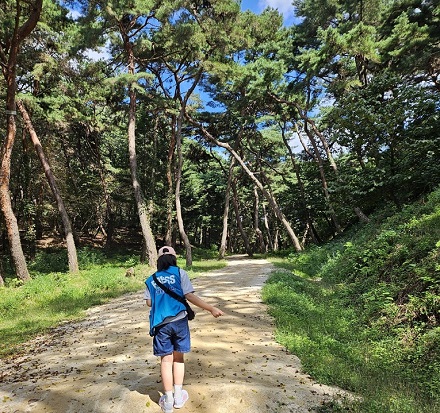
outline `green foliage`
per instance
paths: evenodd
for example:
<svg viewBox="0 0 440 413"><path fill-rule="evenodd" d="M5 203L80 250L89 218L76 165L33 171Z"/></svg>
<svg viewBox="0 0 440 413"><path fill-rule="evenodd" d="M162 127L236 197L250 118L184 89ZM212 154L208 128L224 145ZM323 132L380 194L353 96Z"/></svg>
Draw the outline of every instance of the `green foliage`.
<svg viewBox="0 0 440 413"><path fill-rule="evenodd" d="M135 277L125 277L126 268L123 262L116 265L94 266L74 276L64 273L51 273L38 275L23 286L17 287L8 287L0 289L0 316L2 321L0 325L2 340L0 344L0 356L11 354L18 350L20 344L39 334L44 332L62 322L78 319L84 316L84 311L94 305L101 304L109 299L125 293L142 289L144 279L148 273L145 268L139 265L135 266Z"/></svg>
<svg viewBox="0 0 440 413"><path fill-rule="evenodd" d="M415 73L419 75L428 74L434 63L432 59L433 54L437 48L435 44L440 35L439 27L440 19L440 7L437 2L431 1L416 3L408 1L390 3L390 8L387 14L388 18L387 24L384 24L382 28L382 37L386 39L384 43L384 59L388 67L397 72L405 76L410 76Z"/></svg>
<svg viewBox="0 0 440 413"><path fill-rule="evenodd" d="M240 1L226 0L186 2L145 0L112 2L79 0L74 9L82 14L76 19L69 17L70 4L44 0L41 18L32 34L23 42L17 64L18 97L24 101L51 166L76 234L80 236L115 235L123 228L139 229L127 154L127 84L134 82L137 96L136 147L139 185L152 208L151 225L156 239L164 238L173 189L168 190L168 165L174 173L175 157L172 118L179 113L180 102L192 81L196 79L203 98L193 94L187 104L192 117L202 121L211 134L234 147L269 192L275 196L281 210L305 243L331 239L335 234L328 212L331 208L344 228L349 228L357 219L352 210L359 206L367 216L390 201L398 208L435 188L440 183L438 58L440 8L437 2L367 0L360 2L337 0L297 0L293 2L299 20L291 27L284 27L281 13L270 7L259 15L240 11ZM184 166L181 194L183 220L192 245L219 245L226 186L226 156L221 152L215 162L207 148L216 152L184 119ZM14 144L10 189L26 255L33 257L39 239L63 232L56 205L19 115L17 119L17 136L23 136L21 145ZM255 246L253 182L235 167L240 220ZM265 239L279 232L280 248L288 248L291 243L260 193L259 218L267 217L269 230L262 228ZM35 272L65 271L65 252L58 255L37 255L30 269ZM7 0L0 7L0 36L6 46L14 24L14 2ZM374 312L398 293L379 280L384 290L362 296ZM389 233L382 241L381 250L360 257L359 274L364 275L377 269L362 267L362 260L384 257L395 242ZM306 133L321 133L337 163L338 173L331 168L322 143L318 138L315 156ZM292 140L298 130L309 150L290 154L280 135ZM82 269L105 261L95 251L79 251ZM388 266L401 265L411 275L413 262L404 262L404 250L395 250ZM244 245L234 224L235 212L230 208L230 237L237 244L231 247L238 251ZM126 74L128 46L132 46L136 64L134 76ZM208 115L197 112L210 96L215 110ZM416 280L422 287L430 282L431 274L418 270ZM326 175L329 199L324 198L320 173ZM428 312L437 306L429 296L423 298ZM312 120L319 130L314 132L310 123L306 131L304 116ZM13 271L4 257L5 279ZM413 302L423 299L403 294L402 299ZM322 157L323 167L317 167L316 152ZM0 95L6 90L4 80L0 80ZM1 255L6 256L7 245L4 241ZM91 56L100 51L99 62ZM124 35L129 41L124 49Z"/></svg>
<svg viewBox="0 0 440 413"><path fill-rule="evenodd" d="M439 250L440 228L440 190L436 190L428 197L393 214L386 210L373 216L369 224L359 227L324 246L311 248L300 254L291 254L287 262L277 259L274 264L289 271L278 271L272 275L264 289L264 298L277 321L277 339L303 361L305 368L319 380L344 387L360 396L359 400L344 402L352 412L417 412L434 411L440 407L438 392L440 384L440 319L440 257ZM340 407L333 406L337 412Z"/></svg>
<svg viewBox="0 0 440 413"><path fill-rule="evenodd" d="M80 269L87 270L96 267L101 267L118 265L126 268L139 265L139 257L136 255L131 255L122 252L118 253L114 251L108 251L98 248L84 247L77 250L77 253ZM48 248L43 250L38 251L35 257L29 264L29 269L36 274L60 273L68 271L67 258L67 250L64 248Z"/></svg>
<svg viewBox="0 0 440 413"><path fill-rule="evenodd" d="M37 252L35 257L29 265L30 271L38 273L47 273L54 272L59 273L68 271L67 249L54 249L52 250L46 250Z"/></svg>
<svg viewBox="0 0 440 413"><path fill-rule="evenodd" d="M395 76L377 76L364 90L348 93L329 109L323 119L324 124L328 125L336 143L347 149L347 154L338 159L339 179L334 185L334 195L340 200L341 215L343 209L361 205L367 214L376 209L382 200L391 201L400 206L417 198L423 193L429 192L440 183L440 176L433 166L440 157L438 137L434 130L438 120L437 106L438 94L419 87L400 83Z"/></svg>
<svg viewBox="0 0 440 413"><path fill-rule="evenodd" d="M204 236L204 243L200 247L206 250L210 247L210 243L219 238L222 216L224 207L225 179L224 174L218 166L218 161L202 146L189 140L184 142L184 150L185 158L189 161L184 164L183 176L182 193L181 199L185 206L185 211L186 219L185 226L194 239L197 239L197 232L205 230L209 232L211 238Z"/></svg>

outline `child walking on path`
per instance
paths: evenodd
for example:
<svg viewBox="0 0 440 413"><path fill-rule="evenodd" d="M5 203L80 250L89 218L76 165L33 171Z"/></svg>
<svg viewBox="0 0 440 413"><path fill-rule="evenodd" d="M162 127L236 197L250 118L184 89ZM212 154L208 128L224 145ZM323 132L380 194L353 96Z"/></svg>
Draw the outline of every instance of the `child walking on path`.
<svg viewBox="0 0 440 413"><path fill-rule="evenodd" d="M154 275L156 276L159 283L181 297L185 297L190 302L198 307L208 311L216 318L224 315L221 310L207 303L196 295L187 273L183 270L177 267L176 254L172 247L164 246L158 250L157 272L151 276L145 281L146 287L144 295L147 305L151 307L149 316L150 324L150 334L153 338L153 351L154 355L161 357L161 375L164 392L159 401L160 408L166 413L172 413L174 408L178 409L184 406L189 397L187 391L182 389L184 377L184 353L190 352L190 332L188 322L188 313L184 304L170 295L155 282Z"/></svg>

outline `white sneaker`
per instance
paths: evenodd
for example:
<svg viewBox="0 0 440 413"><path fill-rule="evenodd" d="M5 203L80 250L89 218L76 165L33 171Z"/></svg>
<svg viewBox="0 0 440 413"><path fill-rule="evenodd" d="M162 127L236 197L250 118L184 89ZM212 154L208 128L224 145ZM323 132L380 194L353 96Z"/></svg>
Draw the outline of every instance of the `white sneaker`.
<svg viewBox="0 0 440 413"><path fill-rule="evenodd" d="M186 390L182 390L182 395L181 399L174 398L174 408L178 409L182 408L189 398L188 392Z"/></svg>
<svg viewBox="0 0 440 413"><path fill-rule="evenodd" d="M162 395L160 398L159 403L159 405L164 413L173 413L173 402L166 402L166 395Z"/></svg>

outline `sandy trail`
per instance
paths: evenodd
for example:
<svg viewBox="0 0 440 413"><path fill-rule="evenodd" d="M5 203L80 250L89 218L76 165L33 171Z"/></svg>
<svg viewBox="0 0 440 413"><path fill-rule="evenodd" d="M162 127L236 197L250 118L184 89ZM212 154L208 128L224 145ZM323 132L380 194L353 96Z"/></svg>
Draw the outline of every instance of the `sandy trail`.
<svg viewBox="0 0 440 413"><path fill-rule="evenodd" d="M144 304L141 292L127 295L91 309L83 321L64 325L28 344L24 355L0 362L0 412L5 413L90 413L118 412L123 413L157 413L161 411L157 403L161 393L159 360L152 355L151 339L148 335L148 309ZM301 371L300 361L276 343L273 338L274 325L261 301L260 289L273 268L269 261L236 256L228 259L228 266L193 280L196 293L209 302L223 309L226 315L216 320L208 313L196 308L196 319L190 322L192 334L192 351L186 357L185 387L191 397L179 412L185 413L306 412L315 411L323 402L343 392L337 389L315 383Z"/></svg>

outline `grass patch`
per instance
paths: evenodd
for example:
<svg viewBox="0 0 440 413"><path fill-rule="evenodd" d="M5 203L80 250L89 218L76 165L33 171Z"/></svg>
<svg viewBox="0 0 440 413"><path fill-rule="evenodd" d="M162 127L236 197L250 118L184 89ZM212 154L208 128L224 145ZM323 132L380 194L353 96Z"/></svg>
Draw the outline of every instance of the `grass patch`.
<svg viewBox="0 0 440 413"><path fill-rule="evenodd" d="M376 214L368 225L358 228L326 245L311 248L304 252L291 254L287 259L276 257L271 259L279 270L272 274L263 290L263 296L277 322L277 340L300 358L306 370L322 383L337 385L360 395L360 400L327 406L327 411L347 411L363 413L420 413L440 411L440 294L440 191L435 191L431 196L394 214Z"/></svg>
<svg viewBox="0 0 440 413"><path fill-rule="evenodd" d="M400 412L415 413L434 411L440 408L439 402L430 398L416 380L401 374L401 363L395 356L396 344L392 339L374 341L370 331L360 320L356 309L346 304L346 292L343 285L327 284L321 280L315 280L283 271L275 271L269 278L263 289L263 297L276 321L276 340L300 358L305 370L321 383L339 386L360 396L362 401L350 402L346 401L343 406L336 404L324 411L346 411L364 413ZM290 262L286 267L292 267Z"/></svg>
<svg viewBox="0 0 440 413"><path fill-rule="evenodd" d="M363 371L359 362L362 355L355 347L348 347L343 344L347 341L358 328L354 311L348 307L340 307L335 297L335 289L320 282L293 275L284 271L272 273L263 290L263 299L269 305L270 311L277 321L277 329L276 336L277 340L292 352L300 357L303 364L307 371L323 383L330 383L335 381L344 388L354 390L362 381Z"/></svg>
<svg viewBox="0 0 440 413"><path fill-rule="evenodd" d="M125 267L108 265L101 267L95 267L85 270L81 270L78 274L72 275L65 273L55 273L41 274L32 279L24 285L17 287L8 287L0 289L0 332L2 339L0 343L0 357L15 353L19 348L20 344L34 337L63 322L82 318L86 309L105 302L109 299L130 292L142 290L143 286L144 268L140 265L135 267L136 277L125 277Z"/></svg>
<svg viewBox="0 0 440 413"><path fill-rule="evenodd" d="M212 260L197 261L193 261L192 266L190 267L186 267L184 259L179 258L177 261L179 267L185 270L189 275L191 279L196 277L205 272L211 271L222 268L226 266L226 261Z"/></svg>
<svg viewBox="0 0 440 413"><path fill-rule="evenodd" d="M7 286L0 289L0 358L18 352L21 344L38 335L64 322L83 318L87 309L93 306L101 304L126 293L139 291L141 300L145 279L155 271L149 267L139 263L139 259L134 256L115 253L108 254L96 249L87 248L78 252L81 271L74 275L62 271L54 272L49 272L49 266L56 264L56 269L62 264L65 251L55 251L37 254L36 261L30 264L32 279L22 286L16 279L8 279ZM185 268L185 259L178 258L179 264L188 271L191 279L205 272L224 267L225 261L212 260L194 261L192 268ZM134 277L126 277L126 269L134 267Z"/></svg>

